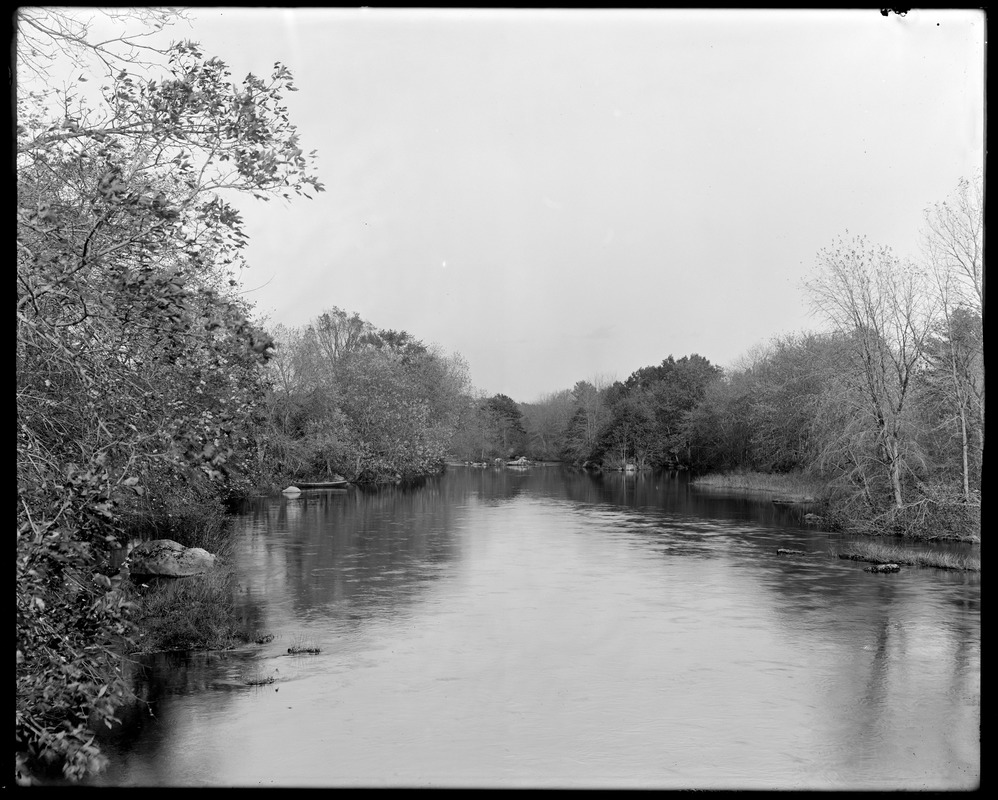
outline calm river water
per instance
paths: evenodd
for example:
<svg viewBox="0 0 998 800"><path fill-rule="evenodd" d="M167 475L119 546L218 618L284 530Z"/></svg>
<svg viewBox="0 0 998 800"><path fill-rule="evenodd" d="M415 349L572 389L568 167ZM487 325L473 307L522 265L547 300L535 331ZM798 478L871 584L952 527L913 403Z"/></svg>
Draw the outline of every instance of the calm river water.
<svg viewBox="0 0 998 800"><path fill-rule="evenodd" d="M683 473L590 476L553 466L520 470L456 468L418 487L308 491L296 498L270 497L250 501L236 520L235 566L242 614L268 642L231 652L158 657L144 679L155 716L106 748L113 762L96 784L126 786L701 788L730 789L972 789L980 784L980 574L913 568L882 576L864 572L864 564L836 558L844 539L803 524L800 510L775 506L770 500L729 497L690 487ZM294 645L318 647L317 655L288 655ZM274 676L273 684L248 687L246 680ZM805 550L807 555L777 556L778 547Z"/></svg>

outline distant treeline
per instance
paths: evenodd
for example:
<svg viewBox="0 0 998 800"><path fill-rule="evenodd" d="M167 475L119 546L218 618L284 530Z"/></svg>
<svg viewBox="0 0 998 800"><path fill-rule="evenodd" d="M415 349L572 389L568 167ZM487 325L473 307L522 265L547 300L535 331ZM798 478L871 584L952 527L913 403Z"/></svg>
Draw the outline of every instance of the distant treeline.
<svg viewBox="0 0 998 800"><path fill-rule="evenodd" d="M952 197L925 210L922 260L898 259L891 250L860 237L841 239L819 253L806 290L814 311L829 323L825 331L786 336L754 349L736 367L725 372L698 355L666 359L659 365L639 369L622 382L596 378L533 403L492 405L506 409L503 441L535 458L555 458L604 467L682 466L699 473L723 471L804 472L826 483L844 515L876 521L882 530L902 531L934 524L978 528L984 451L983 220L982 176L960 182ZM475 449L462 438L465 453Z"/></svg>

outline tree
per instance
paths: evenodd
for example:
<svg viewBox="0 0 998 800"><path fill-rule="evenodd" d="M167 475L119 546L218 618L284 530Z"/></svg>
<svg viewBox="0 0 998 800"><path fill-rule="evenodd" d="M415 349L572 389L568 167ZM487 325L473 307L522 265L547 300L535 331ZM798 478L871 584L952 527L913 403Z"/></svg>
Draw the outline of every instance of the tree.
<svg viewBox="0 0 998 800"><path fill-rule="evenodd" d="M21 80L17 101L16 156L17 179L16 319L18 528L17 541L17 750L36 766L54 760L68 777L76 778L101 765L88 725L110 722L124 689L115 663L116 636L128 636L126 599L106 570L104 557L137 513L154 514L172 494L185 494L200 504L237 488L245 481L263 401L263 368L274 349L235 289L246 238L237 209L225 198L246 195L264 199L323 190L281 103L283 91L295 91L290 71L278 63L267 80L250 75L235 85L223 61L205 57L195 43L178 43L163 52L163 75L136 74L134 65L116 61L110 44L90 44L69 11L56 9L19 10L19 77L58 53L94 54L114 69L98 95L90 98L76 86L33 91ZM166 11L135 12L157 25Z"/></svg>
<svg viewBox="0 0 998 800"><path fill-rule="evenodd" d="M930 428L941 432L943 444L934 460L946 465L950 449L946 444L947 440L957 441L960 493L966 503L979 494L984 448L984 390L983 327L980 318L964 306L944 308L943 316L926 345L927 366L923 376L921 388Z"/></svg>
<svg viewBox="0 0 998 800"><path fill-rule="evenodd" d="M834 377L841 369L842 337L838 335L808 333L777 338L742 374L750 399L748 422L751 429L750 451L752 468L767 471L785 472L816 467L824 442L818 431L829 410L819 413L823 395L833 383Z"/></svg>
<svg viewBox="0 0 998 800"><path fill-rule="evenodd" d="M340 405L348 425L348 439L354 443L354 463L349 466L349 474L357 478L375 482L412 477L430 472L443 459L444 445L433 438L430 421L431 412L428 401L417 392L408 374L401 367L398 354L371 349L353 353L340 360L336 374L340 395Z"/></svg>
<svg viewBox="0 0 998 800"><path fill-rule="evenodd" d="M326 359L329 365L333 365L344 355L355 352L370 344L376 331L372 324L364 320L355 312L351 314L335 306L321 314L310 326L320 352Z"/></svg>
<svg viewBox="0 0 998 800"><path fill-rule="evenodd" d="M523 424L527 433L528 457L553 460L559 458L564 445L564 434L574 409L571 392L567 389L547 395L535 403L522 404Z"/></svg>
<svg viewBox="0 0 998 800"><path fill-rule="evenodd" d="M865 436L854 440L870 468L882 469L894 509L904 508L904 483L914 472L918 457L909 403L931 324L931 310L927 305L928 293L923 273L910 262L901 262L888 247L871 245L863 236L847 241L841 240L818 253L815 275L807 284L815 310L848 335L851 361L845 377L849 397L857 399L853 410ZM865 486L874 475L864 474Z"/></svg>
<svg viewBox="0 0 998 800"><path fill-rule="evenodd" d="M522 450L526 442L526 432L522 423L522 413L514 400L506 395L499 393L488 399L485 405L485 411L491 428L494 432L492 452L507 458Z"/></svg>
<svg viewBox="0 0 998 800"><path fill-rule="evenodd" d="M126 65L145 68L161 64L164 50L150 43L150 38L166 27L187 18L185 10L174 8L78 8L18 7L16 39L17 75L19 83L34 82L47 85L57 72L60 59L65 58L71 66L92 74L95 66L108 75ZM90 31L97 15L105 22L111 22L123 26L118 34L96 40Z"/></svg>
<svg viewBox="0 0 998 800"><path fill-rule="evenodd" d="M721 375L720 369L698 354L683 357L677 361L670 355L659 367L657 380L649 384L650 401L655 417L660 457L671 463L688 463L690 458L689 443L685 436L684 422L689 413L702 401L707 387Z"/></svg>
<svg viewBox="0 0 998 800"><path fill-rule="evenodd" d="M612 406L609 419L602 429L598 442L598 448L604 455L604 464L617 468L622 468L632 462L639 468L643 469L649 466L653 460L658 460L656 450L655 421L647 391L633 391L622 397Z"/></svg>
<svg viewBox="0 0 998 800"><path fill-rule="evenodd" d="M972 180L961 179L953 198L926 209L923 248L930 266L939 302L942 319L932 353L932 362L938 374L946 374L944 397L959 428L962 466L962 491L965 501L971 498L971 475L980 470L983 459L984 439L984 370L983 351L984 275L983 250L983 177L979 174Z"/></svg>
<svg viewBox="0 0 998 800"><path fill-rule="evenodd" d="M464 460L484 461L494 455L498 433L493 415L488 406L488 398L481 390L473 390L460 394L454 434L451 439L450 453Z"/></svg>
<svg viewBox="0 0 998 800"><path fill-rule="evenodd" d="M925 212L925 227L923 231L923 247L934 270L934 275L949 304L967 307L983 317L984 301L984 266L983 175L979 173L972 179L961 179L953 196L948 200L930 206Z"/></svg>
<svg viewBox="0 0 998 800"><path fill-rule="evenodd" d="M446 356L437 346L427 346L407 332L379 329L359 316L334 307L301 329L278 327L277 355L272 360L271 424L266 434L280 475L291 480L327 478L338 472L353 479L377 482L428 474L438 469L456 431L468 384L467 366L459 356Z"/></svg>
<svg viewBox="0 0 998 800"><path fill-rule="evenodd" d="M572 416L566 429L565 438L566 457L574 461L583 462L591 459L596 453L599 435L608 418L606 394L612 382L606 375L594 375L591 381L578 381L572 389L572 396L577 410Z"/></svg>
<svg viewBox="0 0 998 800"><path fill-rule="evenodd" d="M682 420L681 434L687 445L686 465L695 473L720 472L749 467L752 457L752 436L751 421L752 385L745 372L738 372L720 377L708 385L700 402L688 411Z"/></svg>

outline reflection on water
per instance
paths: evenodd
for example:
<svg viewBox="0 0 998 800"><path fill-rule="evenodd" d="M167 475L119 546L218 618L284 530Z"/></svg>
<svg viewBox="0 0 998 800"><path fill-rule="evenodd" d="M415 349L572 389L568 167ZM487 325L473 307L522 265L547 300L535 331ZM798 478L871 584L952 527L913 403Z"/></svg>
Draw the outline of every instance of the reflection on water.
<svg viewBox="0 0 998 800"><path fill-rule="evenodd" d="M238 606L248 622L274 641L228 653L162 657L140 677L156 715L109 744L114 764L95 784L170 786L422 786L651 788L963 789L976 786L980 772L980 576L919 568L878 576L836 556L841 538L803 525L798 511L761 498L723 497L690 489L683 474L587 475L547 466L528 470L456 470L418 486L312 492L252 501L237 517ZM322 648L315 656L290 656L286 648L304 639ZM247 687L248 674L275 675L273 685ZM805 552L778 557L779 547Z"/></svg>

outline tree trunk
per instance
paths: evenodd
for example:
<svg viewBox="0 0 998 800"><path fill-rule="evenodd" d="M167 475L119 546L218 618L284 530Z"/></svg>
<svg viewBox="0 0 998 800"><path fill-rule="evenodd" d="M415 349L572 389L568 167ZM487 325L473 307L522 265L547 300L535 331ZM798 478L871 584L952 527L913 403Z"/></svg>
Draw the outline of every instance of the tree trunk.
<svg viewBox="0 0 998 800"><path fill-rule="evenodd" d="M970 497L969 470L969 459L968 455L969 445L967 430L966 412L964 407L961 403L960 412L961 440L962 450L963 484L963 493L965 501L969 501Z"/></svg>

